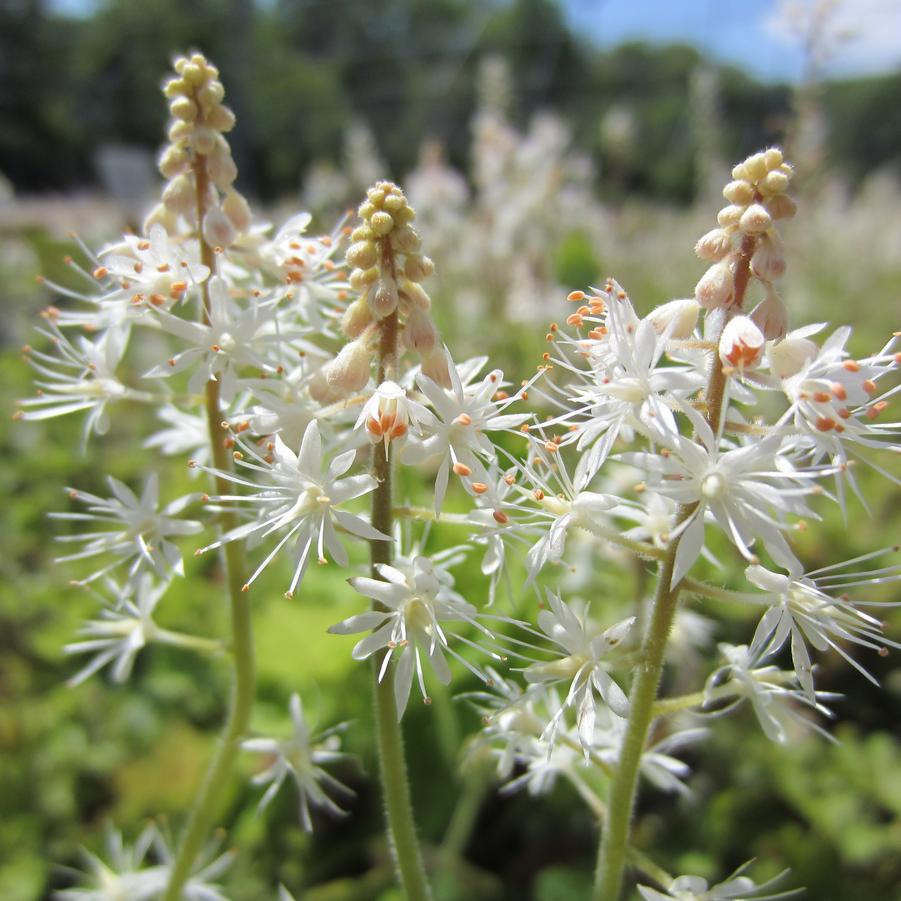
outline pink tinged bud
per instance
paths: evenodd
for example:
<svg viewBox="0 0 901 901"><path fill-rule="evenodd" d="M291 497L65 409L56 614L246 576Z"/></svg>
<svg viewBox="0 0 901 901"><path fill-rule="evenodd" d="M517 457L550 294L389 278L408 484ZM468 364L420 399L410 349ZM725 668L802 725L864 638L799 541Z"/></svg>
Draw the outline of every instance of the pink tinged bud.
<svg viewBox="0 0 901 901"><path fill-rule="evenodd" d="M206 122L212 128L220 132L229 132L234 128L235 122L235 117L233 112L227 107L220 105L209 110L206 116Z"/></svg>
<svg viewBox="0 0 901 901"><path fill-rule="evenodd" d="M693 299L677 299L658 306L646 317L660 335L669 329L669 336L674 339L685 339L691 337L698 320L700 309L698 302Z"/></svg>
<svg viewBox="0 0 901 901"><path fill-rule="evenodd" d="M745 210L744 206L732 204L721 209L717 216L717 221L721 227L737 226Z"/></svg>
<svg viewBox="0 0 901 901"><path fill-rule="evenodd" d="M218 135L213 129L205 126L199 126L194 129L191 137L193 148L196 153L203 155L209 155L214 149Z"/></svg>
<svg viewBox="0 0 901 901"><path fill-rule="evenodd" d="M794 217L797 210L795 202L786 194L779 194L766 199L766 206L770 213L773 219L786 219Z"/></svg>
<svg viewBox="0 0 901 901"><path fill-rule="evenodd" d="M743 206L750 204L754 198L754 188L750 183L744 180L736 180L727 184L723 190L723 197L732 204Z"/></svg>
<svg viewBox="0 0 901 901"><path fill-rule="evenodd" d="M359 341L353 341L343 347L335 359L324 367L326 380L329 386L343 394L362 390L369 380L372 355L363 342Z"/></svg>
<svg viewBox="0 0 901 901"><path fill-rule="evenodd" d="M226 195L222 205L223 210L237 230L239 232L245 232L250 229L252 222L252 214L248 203L244 197L240 193L235 190L229 190Z"/></svg>
<svg viewBox="0 0 901 901"><path fill-rule="evenodd" d="M785 379L795 375L803 369L809 361L816 357L819 350L816 344L808 338L788 336L777 343L769 344L767 351L767 360L770 370L781 379Z"/></svg>
<svg viewBox="0 0 901 901"><path fill-rule="evenodd" d="M702 259L712 261L720 261L732 251L732 241L730 236L723 228L716 228L703 235L698 241L695 247L695 254Z"/></svg>
<svg viewBox="0 0 901 901"><path fill-rule="evenodd" d="M734 292L734 277L729 257L709 267L697 284L695 291L696 300L703 307L709 310L728 307L733 300Z"/></svg>
<svg viewBox="0 0 901 901"><path fill-rule="evenodd" d="M175 214L188 216L193 213L196 200L193 178L187 174L182 174L171 180L166 186L163 192L162 199L164 205Z"/></svg>
<svg viewBox="0 0 901 901"><path fill-rule="evenodd" d="M342 332L350 339L356 339L373 320L366 298L361 298L350 305L344 312L341 323Z"/></svg>
<svg viewBox="0 0 901 901"><path fill-rule="evenodd" d="M782 338L786 333L788 325L788 316L786 308L780 297L775 292L770 291L762 302L752 312L751 317L764 334L768 340L776 340Z"/></svg>
<svg viewBox="0 0 901 901"><path fill-rule="evenodd" d="M403 341L407 348L423 356L430 354L436 347L438 336L437 331L429 315L421 310L414 307L407 318L404 328Z"/></svg>
<svg viewBox="0 0 901 901"><path fill-rule="evenodd" d="M370 310L376 320L382 319L392 314L397 309L398 301L397 287L391 279L382 279L369 291L367 297Z"/></svg>
<svg viewBox="0 0 901 901"><path fill-rule="evenodd" d="M755 323L747 316L740 315L732 318L726 325L722 333L719 344L719 356L724 365L742 371L755 368L759 365L763 357L766 338Z"/></svg>
<svg viewBox="0 0 901 901"><path fill-rule="evenodd" d="M347 252L346 257L349 266L365 269L372 267L376 264L378 257L378 253L377 248L374 242L370 240L359 241L351 245Z"/></svg>
<svg viewBox="0 0 901 901"><path fill-rule="evenodd" d="M742 232L749 235L758 235L767 231L772 225L772 218L770 214L764 206L760 204L751 204L740 217L739 226Z"/></svg>
<svg viewBox="0 0 901 901"><path fill-rule="evenodd" d="M219 140L208 158L207 165L208 172L212 182L222 189L228 188L237 178L237 168L231 156L230 149L224 140Z"/></svg>
<svg viewBox="0 0 901 901"><path fill-rule="evenodd" d="M421 362L421 369L423 374L441 386L447 389L451 389L451 381L448 366L448 362L447 357L443 350L437 349L431 353L424 355Z"/></svg>
<svg viewBox="0 0 901 901"><path fill-rule="evenodd" d="M213 247L227 247L235 240L236 234L235 228L231 221L220 207L212 207L206 213L203 220L203 237L207 244Z"/></svg>
<svg viewBox="0 0 901 901"><path fill-rule="evenodd" d="M750 264L754 275L765 281L771 282L783 275L786 268L786 262L781 241L768 234L761 235L754 252Z"/></svg>

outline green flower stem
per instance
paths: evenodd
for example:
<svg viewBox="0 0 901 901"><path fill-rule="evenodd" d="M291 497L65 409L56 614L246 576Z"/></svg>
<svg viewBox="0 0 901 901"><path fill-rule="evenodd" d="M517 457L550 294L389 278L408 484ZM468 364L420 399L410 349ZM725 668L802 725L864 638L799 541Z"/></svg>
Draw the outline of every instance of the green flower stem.
<svg viewBox="0 0 901 901"><path fill-rule="evenodd" d="M255 669L251 609L247 593L243 590L245 567L243 547L238 542L229 542L223 547L226 577L230 599L232 658L234 671L229 710L217 748L196 798L175 857L163 901L178 901L196 859L219 814L239 754L241 737L246 733L253 705ZM219 382L210 380L206 385L205 406L214 467L225 472L231 465L228 450L223 441ZM215 272L215 254L204 239L200 225L203 220L208 183L205 157L198 155L194 163L197 198L198 235L202 262ZM208 281L203 283L201 316L205 324L209 322L210 299ZM221 529L227 531L239 525L234 511L226 510L221 513ZM229 481L216 476L217 493L229 493Z"/></svg>
<svg viewBox="0 0 901 901"><path fill-rule="evenodd" d="M397 878L408 901L426 901L431 898L415 827L401 726L398 717L394 692L395 670L390 664L381 681L379 677L385 654L390 652L386 650L374 656L373 668L375 713L380 774L389 836ZM371 525L388 536L393 532L391 447L385 442L378 442L373 449L373 474L379 484L373 493ZM380 322L380 336L378 378L379 384L396 375L398 350L398 316L396 310ZM379 564L390 564L392 560L392 541L372 540L371 545L372 578L382 578L375 567ZM394 275L394 261L389 241L382 239L382 264ZM385 609L377 602L373 603L374 610Z"/></svg>
<svg viewBox="0 0 901 901"><path fill-rule="evenodd" d="M680 534L669 542L658 568L658 585L652 613L642 648L645 657L632 682L628 721L622 744L616 775L612 782L608 806L608 818L601 835L593 896L594 901L619 901L627 855L629 830L637 794L639 769L650 726L655 716L655 702L663 666L666 647L684 580L671 586L676 555L681 538ZM716 352L714 351L706 394L707 422L715 435L719 432L728 378ZM741 311L750 275L750 262L757 239L747 234L743 239L736 263L733 304L724 317L724 326L729 316ZM676 517L677 528L692 514L695 505L681 506Z"/></svg>

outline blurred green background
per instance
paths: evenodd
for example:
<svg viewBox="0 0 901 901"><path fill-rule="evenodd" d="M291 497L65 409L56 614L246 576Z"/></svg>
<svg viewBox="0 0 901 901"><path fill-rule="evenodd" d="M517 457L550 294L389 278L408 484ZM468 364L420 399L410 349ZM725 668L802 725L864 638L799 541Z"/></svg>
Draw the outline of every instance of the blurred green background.
<svg viewBox="0 0 901 901"><path fill-rule="evenodd" d="M199 46L217 64L239 124L233 136L241 186L276 218L304 203L314 206L322 227L374 177L404 178L417 166L424 141L439 142L467 192L457 226L491 235L493 206L478 173L477 115L494 115L525 148L530 140L551 159L546 194L516 237L528 251L527 288L512 284L501 252L468 279L451 246L436 249L434 298L456 358L489 352L513 380L528 376L543 349L545 326L535 315L518 317L517 299L531 292L543 318L565 318L564 292L614 274L640 311L691 292L702 269L690 248L713 223L725 166L768 143L785 143L798 168L799 216L784 227L789 265L783 292L796 326L813 320L855 323L854 354L873 353L901 323L901 119L895 113L901 92L899 72L827 79L811 29L798 37L807 54L797 79L785 82L717 61L694 47L635 41L610 48L578 29L570 7L542 0L472 4L464 0L340 2L221 0L49 4L28 0L6 0L0 7L0 271L2 298L0 382L6 413L31 392L31 373L18 352L50 295L33 280L37 272L66 282L71 230L97 245L138 220L140 206L155 186L150 155L162 141L165 109L158 88L173 52ZM163 472L168 496L193 489L181 461L133 451L155 426L149 416L127 415L85 457L77 456L80 422L9 423L0 426L3 548L0 571L0 899L34 901L71 882L62 866L78 864L80 845L99 852L110 822L134 837L147 817L169 817L175 828L208 759L223 714L228 682L223 665L157 646L139 657L133 678L122 688L97 677L70 691L64 684L76 666L60 652L95 603L68 584L75 572L57 564L49 511L64 509L63 485L104 493L104 472L135 484L150 465ZM670 870L721 878L749 857L760 857L759 878L791 866L791 882L819 901L901 898L901 670L896 653L864 661L883 685L872 687L836 656L823 660L818 687L839 692L837 746L809 736L783 749L765 740L747 709L714 725L712 739L686 755L696 773L687 801L645 791L635 836ZM256 592L259 677L255 725L261 732L284 733L287 697L297 689L321 726L352 719L348 742L363 764L339 774L360 793L348 820L317 819L312 839L297 828L292 792L284 791L262 817L254 814L258 793L243 780L227 803L228 841L242 850L227 881L234 899L272 898L277 880L311 900L394 898L375 789L367 669L350 661L351 640L324 635L324 628L357 609L341 572L322 567L293 603L281 598L282 573L269 573ZM476 716L450 695L471 686L465 671L428 709L412 702L405 723L417 813L441 898L571 900L588 892L596 839L592 818L565 784L547 798L498 797L482 773L457 776L462 737L478 726ZM864 472L872 509L851 501L848 523L834 510L800 542L810 568L855 556L901 538L899 488ZM226 619L215 560L194 561L186 544L189 576L165 598L163 625L221 635ZM632 571L604 559L578 589L613 617L634 587ZM720 639L747 642L754 622L718 609ZM486 591L474 559L459 573L461 593L479 603ZM536 115L551 113L562 135L552 152L535 137ZM465 296L477 291L493 319L490 329L466 313ZM587 185L589 204L568 210L560 192L570 184ZM886 633L901 639L901 615L889 608ZM713 650L694 676L696 684L712 666Z"/></svg>

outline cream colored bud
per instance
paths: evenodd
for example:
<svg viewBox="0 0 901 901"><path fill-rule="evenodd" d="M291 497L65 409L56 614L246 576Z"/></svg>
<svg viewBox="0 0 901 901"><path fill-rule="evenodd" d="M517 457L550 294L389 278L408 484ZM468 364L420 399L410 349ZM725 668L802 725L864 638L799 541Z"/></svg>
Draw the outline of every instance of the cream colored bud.
<svg viewBox="0 0 901 901"><path fill-rule="evenodd" d="M721 228L716 228L703 235L698 241L695 247L695 252L699 258L711 261L717 261L722 259L732 251L732 241L730 235Z"/></svg>
<svg viewBox="0 0 901 901"><path fill-rule="evenodd" d="M205 126L197 126L193 131L191 138L192 146L196 153L203 155L208 155L213 152L219 137L218 133L214 130Z"/></svg>
<svg viewBox="0 0 901 901"><path fill-rule="evenodd" d="M747 172L748 180L755 183L764 178L767 173L767 167L765 161L764 153L756 153L746 159L744 165Z"/></svg>
<svg viewBox="0 0 901 901"><path fill-rule="evenodd" d="M392 314L397 309L398 301L398 295L397 288L392 279L382 279L371 288L367 296L371 313L375 319L382 319Z"/></svg>
<svg viewBox="0 0 901 901"><path fill-rule="evenodd" d="M734 278L730 257L716 263L707 270L696 285L695 296L698 303L707 310L729 307L733 299L734 293Z"/></svg>
<svg viewBox="0 0 901 901"><path fill-rule="evenodd" d="M168 99L173 99L178 96L183 95L190 89L181 78L169 78L164 84L162 89L164 96Z"/></svg>
<svg viewBox="0 0 901 901"><path fill-rule="evenodd" d="M206 115L206 124L210 127L220 132L225 133L230 131L234 128L235 122L235 115L228 107L221 105L217 105L209 110Z"/></svg>
<svg viewBox="0 0 901 901"><path fill-rule="evenodd" d="M335 358L325 368L325 377L328 384L333 388L342 392L353 392L362 390L368 381L370 374L372 354L363 341L355 340L344 346Z"/></svg>
<svg viewBox="0 0 901 901"><path fill-rule="evenodd" d="M178 144L191 138L195 127L190 123L180 120L176 120L172 122L167 131L167 135L170 142L174 144Z"/></svg>
<svg viewBox="0 0 901 901"><path fill-rule="evenodd" d="M378 259L378 251L374 242L369 240L364 241L359 241L351 245L347 251L346 256L347 263L353 267L365 269L369 268L375 265Z"/></svg>
<svg viewBox="0 0 901 901"><path fill-rule="evenodd" d="M673 339L685 339L692 336L699 317L700 307L695 298L673 300L656 307L646 318L660 335L669 330L669 337Z"/></svg>
<svg viewBox="0 0 901 901"><path fill-rule="evenodd" d="M189 122L193 122L196 119L198 111L196 104L189 98L185 96L180 96L174 100L170 105L170 112L175 118Z"/></svg>
<svg viewBox="0 0 901 901"><path fill-rule="evenodd" d="M748 180L748 174L747 169L744 163L734 166L731 173L733 180Z"/></svg>
<svg viewBox="0 0 901 901"><path fill-rule="evenodd" d="M761 236L754 251L750 264L754 275L763 280L769 282L781 277L785 273L786 265L783 245L773 231Z"/></svg>
<svg viewBox="0 0 901 901"><path fill-rule="evenodd" d="M428 312L431 308L431 298L422 286L407 279L402 279L400 286L400 290L413 306L418 308L423 311Z"/></svg>
<svg viewBox="0 0 901 901"><path fill-rule="evenodd" d="M237 191L232 189L227 192L222 205L222 209L236 228L238 232L247 232L250 228L252 224L252 213L249 205L246 199Z"/></svg>
<svg viewBox="0 0 901 901"><path fill-rule="evenodd" d="M343 393L335 387L329 384L326 377L325 367L313 375L308 385L308 390L311 397L320 404L328 404L335 403L343 397Z"/></svg>
<svg viewBox="0 0 901 901"><path fill-rule="evenodd" d="M402 194L393 193L385 197L383 205L385 210L391 213L396 213L407 204L406 198Z"/></svg>
<svg viewBox="0 0 901 901"><path fill-rule="evenodd" d="M421 355L429 355L435 348L438 341L438 335L437 330L430 316L420 309L414 307L406 320L402 337L404 343L407 348Z"/></svg>
<svg viewBox="0 0 901 901"><path fill-rule="evenodd" d="M389 233L394 227L394 220L389 213L382 211L375 211L370 218L370 226L375 234L379 236L383 236Z"/></svg>
<svg viewBox="0 0 901 901"><path fill-rule="evenodd" d="M171 180L164 189L162 196L162 200L167 209L178 215L188 216L193 213L196 202L194 180L190 174L184 173Z"/></svg>
<svg viewBox="0 0 901 901"><path fill-rule="evenodd" d="M795 337L789 335L779 342L771 342L767 347L767 361L771 372L781 379L788 378L797 374L812 360L817 356L819 349L815 342L805 337Z"/></svg>
<svg viewBox="0 0 901 901"><path fill-rule="evenodd" d="M770 213L773 219L786 219L794 217L797 211L796 203L786 194L778 194L771 197L766 200L766 206Z"/></svg>
<svg viewBox="0 0 901 901"><path fill-rule="evenodd" d="M429 277L434 272L434 263L429 257L417 254L408 254L406 258L404 270L405 275L411 282L419 282Z"/></svg>
<svg viewBox="0 0 901 901"><path fill-rule="evenodd" d="M173 68L179 75L183 74L185 66L187 66L189 61L186 57L178 56L173 61Z"/></svg>
<svg viewBox="0 0 901 901"><path fill-rule="evenodd" d="M362 224L354 229L351 235L352 242L370 241L376 236L369 226L365 224Z"/></svg>
<svg viewBox="0 0 901 901"><path fill-rule="evenodd" d="M417 253L421 246L421 238L417 232L409 226L403 226L394 230L391 236L392 245L398 250L403 253Z"/></svg>
<svg viewBox="0 0 901 901"><path fill-rule="evenodd" d="M743 315L738 315L729 320L724 328L720 339L718 351L723 365L742 371L755 368L762 362L766 339L761 331L751 318Z"/></svg>
<svg viewBox="0 0 901 901"><path fill-rule="evenodd" d="M367 190L367 200L377 208L381 208L385 199L385 192L377 187L374 187Z"/></svg>
<svg viewBox="0 0 901 901"><path fill-rule="evenodd" d="M774 340L782 338L786 333L788 326L788 315L786 307L780 297L773 291L769 291L765 299L752 311L751 318L760 329L768 340Z"/></svg>
<svg viewBox="0 0 901 901"><path fill-rule="evenodd" d="M357 268L353 269L349 277L349 281L351 286L354 290L361 291L378 280L380 273L378 267L374 266L365 270Z"/></svg>
<svg viewBox="0 0 901 901"><path fill-rule="evenodd" d="M236 231L232 222L221 208L216 206L209 209L204 216L202 228L203 237L206 243L213 247L227 247L235 241Z"/></svg>
<svg viewBox="0 0 901 901"><path fill-rule="evenodd" d="M789 185L789 179L782 171L770 171L760 184L761 193L772 195L780 194L786 191Z"/></svg>
<svg viewBox="0 0 901 901"><path fill-rule="evenodd" d="M771 172L774 170L779 168L783 163L784 159L782 151L777 148L769 148L764 153L764 161L766 169Z"/></svg>
<svg viewBox="0 0 901 901"><path fill-rule="evenodd" d="M189 165L189 159L183 148L179 146L170 145L165 148L160 157L158 165L158 169L165 179L171 179L185 172Z"/></svg>
<svg viewBox="0 0 901 901"><path fill-rule="evenodd" d="M144 233L148 234L154 225L160 224L169 234L174 234L177 227L177 216L161 203L155 206L147 216L144 221L143 226Z"/></svg>
<svg viewBox="0 0 901 901"><path fill-rule="evenodd" d="M346 337L352 340L360 336L365 329L372 323L373 319L366 298L360 298L352 303L344 312L341 322L341 328Z"/></svg>
<svg viewBox="0 0 901 901"><path fill-rule="evenodd" d="M205 73L202 67L192 61L186 63L180 73L185 81L193 87L199 87L205 81Z"/></svg>
<svg viewBox="0 0 901 901"><path fill-rule="evenodd" d="M717 216L717 221L721 227L737 226L745 210L745 207L732 204L725 207L720 210Z"/></svg>
<svg viewBox="0 0 901 901"><path fill-rule="evenodd" d="M198 99L201 105L207 108L211 108L221 103L224 97L225 93L223 85L218 81L212 81L203 87L198 93Z"/></svg>
<svg viewBox="0 0 901 901"><path fill-rule="evenodd" d="M207 162L207 168L210 178L214 184L223 189L228 188L237 178L237 168L231 156L230 150L226 142L222 140L217 142L213 151L209 156Z"/></svg>
<svg viewBox="0 0 901 901"><path fill-rule="evenodd" d="M768 230L772 225L772 218L770 214L764 206L760 204L753 204L745 210L740 219L739 223L739 227L743 233L750 235L758 235Z"/></svg>
<svg viewBox="0 0 901 901"><path fill-rule="evenodd" d="M723 197L732 204L743 206L750 204L754 198L754 188L750 183L744 180L736 180L727 184L723 190Z"/></svg>
<svg viewBox="0 0 901 901"><path fill-rule="evenodd" d="M392 214L398 226L406 225L415 220L416 216L415 210L408 204L406 204Z"/></svg>
<svg viewBox="0 0 901 901"><path fill-rule="evenodd" d="M359 217L367 221L371 218L373 214L377 212L377 208L366 200L358 209L358 213Z"/></svg>
<svg viewBox="0 0 901 901"><path fill-rule="evenodd" d="M423 355L421 363L421 369L423 374L441 386L447 389L451 389L451 381L448 366L448 361L446 353L441 348L436 348L433 352Z"/></svg>

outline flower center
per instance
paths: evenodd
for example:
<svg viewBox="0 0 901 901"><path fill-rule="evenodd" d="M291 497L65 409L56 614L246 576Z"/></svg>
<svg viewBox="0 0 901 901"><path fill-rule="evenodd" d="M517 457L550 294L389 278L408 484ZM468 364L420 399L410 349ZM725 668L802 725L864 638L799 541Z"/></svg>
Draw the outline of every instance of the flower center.
<svg viewBox="0 0 901 901"><path fill-rule="evenodd" d="M712 472L705 476L701 482L700 491L701 495L705 498L711 500L719 499L725 494L727 486L725 478L718 472Z"/></svg>

